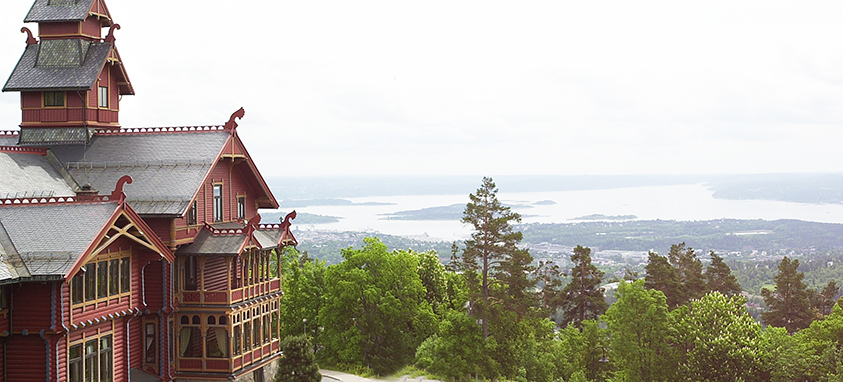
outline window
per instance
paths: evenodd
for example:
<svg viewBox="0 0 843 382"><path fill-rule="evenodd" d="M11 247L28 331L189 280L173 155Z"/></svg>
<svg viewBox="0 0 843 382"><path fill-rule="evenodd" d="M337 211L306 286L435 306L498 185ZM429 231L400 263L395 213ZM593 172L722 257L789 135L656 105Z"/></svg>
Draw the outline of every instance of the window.
<svg viewBox="0 0 843 382"><path fill-rule="evenodd" d="M234 348L233 350L235 355L237 355L241 354L241 328L239 325L234 327Z"/></svg>
<svg viewBox="0 0 843 382"><path fill-rule="evenodd" d="M71 344L68 354L68 380L71 382L113 382L113 339L111 334L107 334L92 338L87 338L76 344Z"/></svg>
<svg viewBox="0 0 843 382"><path fill-rule="evenodd" d="M110 280L109 289L109 295L116 295L120 293L120 282L119 284L120 268L119 264L121 259L112 259L109 263L109 276Z"/></svg>
<svg viewBox="0 0 843 382"><path fill-rule="evenodd" d="M198 290L198 279L197 274L198 262L196 256L188 256L184 258L185 265L184 268L184 290Z"/></svg>
<svg viewBox="0 0 843 382"><path fill-rule="evenodd" d="M120 277L121 293L125 293L130 292L131 279L130 276L131 271L130 260L129 256L124 258L121 258L120 263L121 274Z"/></svg>
<svg viewBox="0 0 843 382"><path fill-rule="evenodd" d="M91 301L96 299L96 271L97 263L90 263L85 266L85 275L84 279L85 283L85 301Z"/></svg>
<svg viewBox="0 0 843 382"><path fill-rule="evenodd" d="M213 207L214 221L219 222L223 221L223 211L222 188L222 184L214 184L213 187Z"/></svg>
<svg viewBox="0 0 843 382"><path fill-rule="evenodd" d="M73 304L78 304L84 302L84 273L80 272L75 275L71 281L71 299Z"/></svg>
<svg viewBox="0 0 843 382"><path fill-rule="evenodd" d="M245 196L240 196L237 198L238 214L238 218L242 220L243 219L245 219L246 213L246 200Z"/></svg>
<svg viewBox="0 0 843 382"><path fill-rule="evenodd" d="M65 92L43 92L43 102L45 107L61 107L65 106Z"/></svg>
<svg viewBox="0 0 843 382"><path fill-rule="evenodd" d="M144 334L145 338L144 342L145 348L145 358L144 362L148 364L156 364L156 323L150 322L145 324L145 330Z"/></svg>
<svg viewBox="0 0 843 382"><path fill-rule="evenodd" d="M109 282L108 277L108 261L99 262L97 266L97 291L98 289L97 297L100 298L108 297L109 290L108 289Z"/></svg>
<svg viewBox="0 0 843 382"><path fill-rule="evenodd" d="M112 338L111 334L106 336L100 337L99 341L100 345L99 356L99 363L100 367L99 378L99 382L113 382L113 376L112 370L113 364L113 349Z"/></svg>
<svg viewBox="0 0 843 382"><path fill-rule="evenodd" d="M206 356L209 358L227 358L229 353L228 348L228 333L225 327L221 327L227 323L224 316L219 317L219 323L217 324L214 316L209 316L207 321L209 326L206 333Z"/></svg>
<svg viewBox="0 0 843 382"><path fill-rule="evenodd" d="M251 327L250 322L244 322L243 325L243 351L244 353L249 351L252 347L251 337Z"/></svg>
<svg viewBox="0 0 843 382"><path fill-rule="evenodd" d="M179 357L197 358L201 358L203 345L199 317L197 316L192 320L193 324L189 324L190 320L186 314L181 317L181 322L182 326L179 335ZM194 326L184 326L186 325L196 325Z"/></svg>
<svg viewBox="0 0 843 382"><path fill-rule="evenodd" d="M198 216L197 211L197 202L198 201L194 200L191 205L191 206L188 211L187 216L187 224L190 225L195 225L199 222L197 222L197 217Z"/></svg>
<svg viewBox="0 0 843 382"><path fill-rule="evenodd" d="M89 303L97 300L105 300L130 293L131 281L130 257L115 257L107 260L86 264L71 280L70 290L71 294L71 304Z"/></svg>
<svg viewBox="0 0 843 382"><path fill-rule="evenodd" d="M70 347L69 353L68 368L68 376L70 382L79 382L83 381L83 374L82 351L83 344L78 344Z"/></svg>
<svg viewBox="0 0 843 382"><path fill-rule="evenodd" d="M108 106L108 88L100 85L99 89L98 104L99 107L103 108L107 108Z"/></svg>

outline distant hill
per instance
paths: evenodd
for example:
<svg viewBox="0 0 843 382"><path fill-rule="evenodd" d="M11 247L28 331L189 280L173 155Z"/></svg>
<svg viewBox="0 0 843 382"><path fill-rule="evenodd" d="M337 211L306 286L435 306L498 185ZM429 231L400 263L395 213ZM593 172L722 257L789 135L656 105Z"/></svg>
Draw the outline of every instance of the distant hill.
<svg viewBox="0 0 843 382"><path fill-rule="evenodd" d="M806 203L843 203L843 173L804 173L800 174L750 174L728 175L707 174L695 175L504 175L492 176L501 192L540 192L611 189L635 187L697 184L704 183L712 189L716 198L739 200L754 199ZM330 176L308 177L273 177L266 180L276 196L285 200L308 200L335 199L374 196L468 194L479 188L482 176L449 176L394 175L390 176Z"/></svg>

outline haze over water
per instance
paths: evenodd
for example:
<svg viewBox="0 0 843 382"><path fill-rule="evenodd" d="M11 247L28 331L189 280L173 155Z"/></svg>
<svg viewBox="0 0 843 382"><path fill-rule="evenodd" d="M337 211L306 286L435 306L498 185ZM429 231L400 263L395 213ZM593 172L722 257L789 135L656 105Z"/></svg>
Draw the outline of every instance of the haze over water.
<svg viewBox="0 0 843 382"><path fill-rule="evenodd" d="M712 197L713 191L701 183L692 185L651 186L597 190L508 193L500 191L497 197L506 205L532 204L529 208L516 207L512 209L521 214L523 223L572 223L575 218L596 214L611 216L620 215L635 215L641 220L677 220L686 221L728 218L735 219L761 219L765 220L792 219L830 223L843 223L843 204L814 204L759 200L732 200L716 199ZM449 241L468 238L471 228L457 221L388 220L386 215L402 211L469 203L468 195L447 195L383 196L371 197L345 198L355 203L378 202L395 204L386 205L313 206L296 208L300 212L341 217L340 222L314 225L293 225L298 230L366 231L405 236L427 236L432 239ZM544 200L551 200L557 204L548 205L533 205Z"/></svg>

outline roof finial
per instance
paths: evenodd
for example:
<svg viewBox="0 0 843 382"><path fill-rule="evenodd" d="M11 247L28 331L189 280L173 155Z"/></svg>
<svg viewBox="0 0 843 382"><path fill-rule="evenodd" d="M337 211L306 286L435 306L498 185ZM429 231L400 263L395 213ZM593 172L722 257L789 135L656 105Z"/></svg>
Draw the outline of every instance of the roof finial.
<svg viewBox="0 0 843 382"><path fill-rule="evenodd" d="M118 180L116 185L114 191L113 190L110 196L111 200L118 200L122 203L124 201L126 196L124 192L123 193L123 188L124 184L132 184L132 178L128 175L124 175Z"/></svg>
<svg viewBox="0 0 843 382"><path fill-rule="evenodd" d="M26 43L29 45L37 44L38 43L36 39L34 37L31 31L31 30L26 27L22 27L21 29L21 33L26 33L28 36Z"/></svg>
<svg viewBox="0 0 843 382"><path fill-rule="evenodd" d="M243 107L242 107L232 114L228 122L224 125L224 129L227 130L231 130L232 132L236 129L238 125L235 121L235 118L241 119L245 116L245 111Z"/></svg>
<svg viewBox="0 0 843 382"><path fill-rule="evenodd" d="M103 41L108 42L113 42L115 41L114 30L117 29L121 29L120 25L115 23L109 29L108 34Z"/></svg>

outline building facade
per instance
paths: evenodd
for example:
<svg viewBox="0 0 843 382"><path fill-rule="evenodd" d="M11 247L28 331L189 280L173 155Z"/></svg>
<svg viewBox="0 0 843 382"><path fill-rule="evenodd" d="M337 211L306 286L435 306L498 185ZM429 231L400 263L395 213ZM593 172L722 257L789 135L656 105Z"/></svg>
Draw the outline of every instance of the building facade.
<svg viewBox="0 0 843 382"><path fill-rule="evenodd" d="M261 224L258 209L279 206L237 134L238 121L245 113L242 107L220 126L125 129L119 126L119 103L122 96L135 93L116 46L115 31L119 29L103 0L36 0L24 21L38 24L37 38L27 27L25 50L2 90L21 93L21 126L0 131L0 377L4 381L199 381L230 380L259 381L269 379L274 361L280 356L278 308L282 293L274 251L297 243L289 228L295 212L277 224Z"/></svg>

